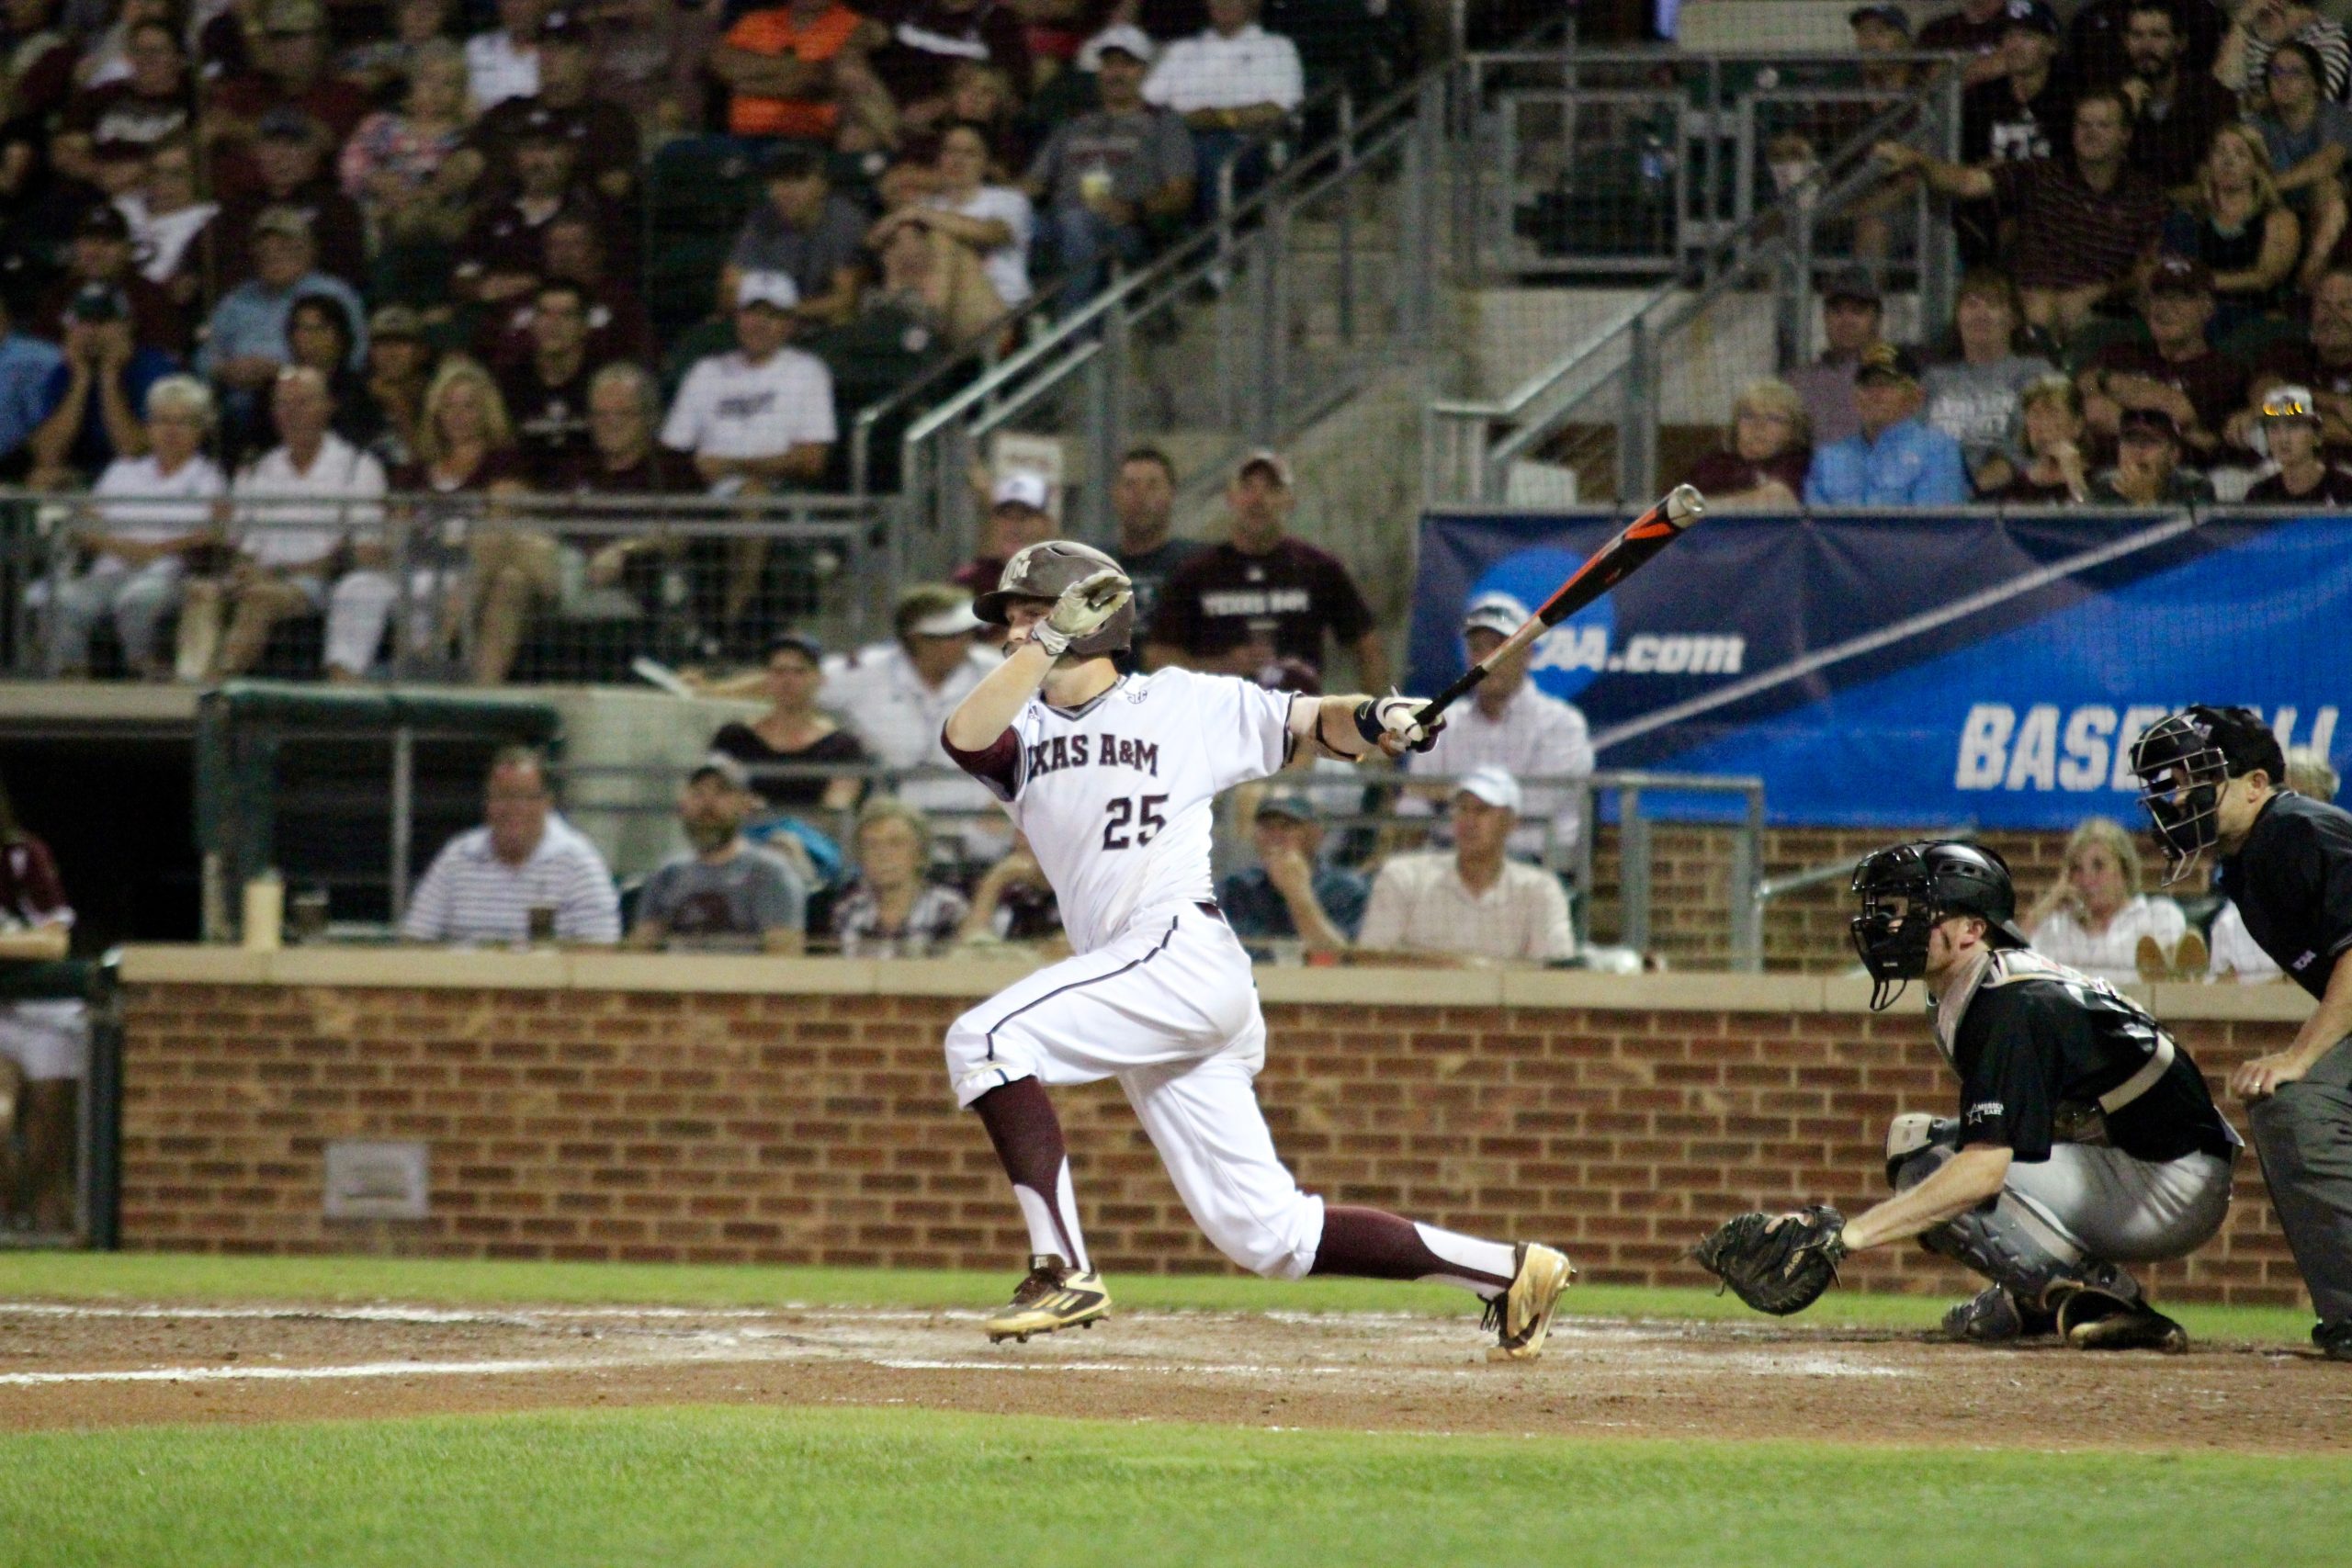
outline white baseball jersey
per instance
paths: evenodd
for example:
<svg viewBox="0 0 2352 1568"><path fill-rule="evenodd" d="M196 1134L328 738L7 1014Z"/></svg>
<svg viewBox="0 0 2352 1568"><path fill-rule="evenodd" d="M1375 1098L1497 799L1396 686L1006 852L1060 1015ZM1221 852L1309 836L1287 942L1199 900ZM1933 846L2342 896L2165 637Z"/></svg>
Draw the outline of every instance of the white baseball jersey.
<svg viewBox="0 0 2352 1568"><path fill-rule="evenodd" d="M1062 919L1076 953L1085 953L1109 943L1141 911L1211 901L1212 801L1227 788L1276 773L1290 751L1287 720L1295 697L1237 678L1205 675L1173 667L1127 677L1080 709L1063 710L1034 697L994 745L980 752L949 752L1003 801L1057 894Z"/></svg>

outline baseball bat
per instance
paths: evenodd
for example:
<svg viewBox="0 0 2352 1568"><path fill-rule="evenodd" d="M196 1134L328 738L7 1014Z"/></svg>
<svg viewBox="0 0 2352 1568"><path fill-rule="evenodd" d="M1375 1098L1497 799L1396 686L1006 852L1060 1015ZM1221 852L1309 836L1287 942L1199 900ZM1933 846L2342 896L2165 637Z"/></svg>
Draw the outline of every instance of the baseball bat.
<svg viewBox="0 0 2352 1568"><path fill-rule="evenodd" d="M1693 486L1679 485L1587 558L1509 637L1423 705L1416 719L1425 727L1485 680L1494 668L1532 643L1543 633L1607 592L1662 550L1704 513L1704 499Z"/></svg>

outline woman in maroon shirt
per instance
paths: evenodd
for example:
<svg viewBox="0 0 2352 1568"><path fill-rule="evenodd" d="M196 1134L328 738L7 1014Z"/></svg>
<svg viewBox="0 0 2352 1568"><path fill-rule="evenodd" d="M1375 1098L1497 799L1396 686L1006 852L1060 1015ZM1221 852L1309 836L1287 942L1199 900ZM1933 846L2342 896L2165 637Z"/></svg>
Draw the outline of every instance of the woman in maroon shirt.
<svg viewBox="0 0 2352 1568"><path fill-rule="evenodd" d="M496 499L528 494L528 465L516 447L505 403L493 379L479 363L461 355L447 358L424 394L415 461L394 471L390 483L398 493L450 498L447 505L420 504L412 514L412 536L427 551L464 545L470 567L456 588L445 642L453 637L469 647L475 681L482 685L502 683L511 667L531 607L538 599L553 597L560 588L560 559L554 539L538 530L511 526L499 520Z"/></svg>
<svg viewBox="0 0 2352 1568"><path fill-rule="evenodd" d="M1784 381L1766 379L1752 383L1736 400L1723 448L1702 458L1686 478L1716 507L1789 507L1798 505L1810 461L1811 429L1800 394Z"/></svg>

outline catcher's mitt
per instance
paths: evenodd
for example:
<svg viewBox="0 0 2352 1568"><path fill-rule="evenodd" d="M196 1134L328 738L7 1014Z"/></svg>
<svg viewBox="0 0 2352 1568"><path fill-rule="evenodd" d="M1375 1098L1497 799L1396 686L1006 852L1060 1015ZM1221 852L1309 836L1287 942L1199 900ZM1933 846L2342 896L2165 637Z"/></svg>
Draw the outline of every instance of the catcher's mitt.
<svg viewBox="0 0 2352 1568"><path fill-rule="evenodd" d="M1837 1266L1848 1251L1842 1240L1843 1214L1832 1206L1816 1204L1796 1212L1775 1214L1755 1212L1740 1214L1717 1228L1696 1247L1693 1258L1754 1309L1775 1315L1792 1314L1811 1304L1837 1278Z"/></svg>

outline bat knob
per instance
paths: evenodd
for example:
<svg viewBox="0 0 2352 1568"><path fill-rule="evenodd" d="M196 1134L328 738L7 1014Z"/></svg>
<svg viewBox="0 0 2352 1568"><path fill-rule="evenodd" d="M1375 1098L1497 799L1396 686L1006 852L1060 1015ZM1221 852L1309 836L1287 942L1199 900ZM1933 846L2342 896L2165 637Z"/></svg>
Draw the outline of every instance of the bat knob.
<svg viewBox="0 0 2352 1568"><path fill-rule="evenodd" d="M1665 510L1668 521L1679 525L1702 516L1706 511L1703 495L1693 486L1686 483L1677 486L1667 497Z"/></svg>

